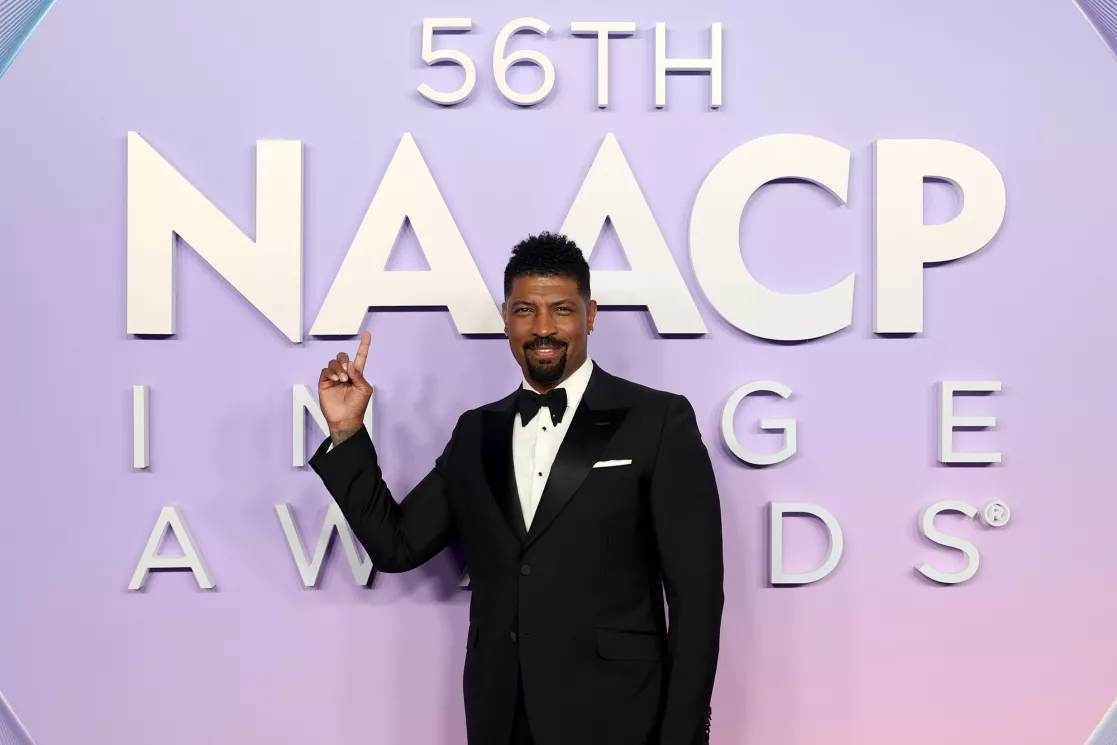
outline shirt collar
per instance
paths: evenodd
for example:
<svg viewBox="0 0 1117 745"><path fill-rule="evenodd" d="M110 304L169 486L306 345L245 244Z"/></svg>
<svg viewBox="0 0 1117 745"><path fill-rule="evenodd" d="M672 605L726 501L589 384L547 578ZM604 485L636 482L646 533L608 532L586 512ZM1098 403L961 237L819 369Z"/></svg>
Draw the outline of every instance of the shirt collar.
<svg viewBox="0 0 1117 745"><path fill-rule="evenodd" d="M588 386L593 368L593 361L588 356L582 365L564 381L556 386L556 388L565 388L567 393L567 409L576 409L580 402ZM525 376L521 387L531 391L535 390L527 380Z"/></svg>

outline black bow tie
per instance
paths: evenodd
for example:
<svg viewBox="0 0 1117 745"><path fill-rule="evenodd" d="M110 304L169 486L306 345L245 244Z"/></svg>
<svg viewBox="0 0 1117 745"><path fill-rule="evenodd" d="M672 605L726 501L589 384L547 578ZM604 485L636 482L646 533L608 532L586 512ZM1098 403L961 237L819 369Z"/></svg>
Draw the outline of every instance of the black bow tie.
<svg viewBox="0 0 1117 745"><path fill-rule="evenodd" d="M550 412L552 423L557 426L561 422L567 406L567 394L565 388L556 388L544 395L521 387L517 394L516 405L521 417L521 426L526 426L536 415L542 406L546 406Z"/></svg>

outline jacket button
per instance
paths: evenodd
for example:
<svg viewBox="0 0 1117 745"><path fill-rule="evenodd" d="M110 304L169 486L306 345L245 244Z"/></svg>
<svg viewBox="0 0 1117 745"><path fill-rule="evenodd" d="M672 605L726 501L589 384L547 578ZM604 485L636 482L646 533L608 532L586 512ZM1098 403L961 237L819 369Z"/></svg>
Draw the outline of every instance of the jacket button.
<svg viewBox="0 0 1117 745"><path fill-rule="evenodd" d="M515 631L511 631L510 634L510 639L514 644L517 640L517 634Z"/></svg>
<svg viewBox="0 0 1117 745"><path fill-rule="evenodd" d="M525 576L529 575L531 571L530 565L524 564L520 568L520 573Z"/></svg>

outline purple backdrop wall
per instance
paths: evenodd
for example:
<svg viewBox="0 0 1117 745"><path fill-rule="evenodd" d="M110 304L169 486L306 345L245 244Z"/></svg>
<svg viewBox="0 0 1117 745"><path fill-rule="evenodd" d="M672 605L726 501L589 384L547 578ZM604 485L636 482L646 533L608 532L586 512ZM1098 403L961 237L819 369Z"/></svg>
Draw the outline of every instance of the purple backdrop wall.
<svg viewBox="0 0 1117 745"><path fill-rule="evenodd" d="M727 547L723 655L714 700L715 744L1081 743L1117 694L1116 505L1110 492L1113 395L1113 164L1117 162L1117 64L1072 3L815 1L790 4L690 2L460 2L280 4L255 0L177 4L107 1L58 4L0 83L0 227L6 406L0 509L0 687L40 744L459 743L465 739L460 687L468 597L449 554L407 576L378 576L370 590L354 587L340 551L333 552L320 589L303 590L273 506L292 503L306 543L316 535L329 498L312 472L290 467L290 389L356 340L289 342L189 249L179 250L178 335L160 340L125 335L125 135L136 129L245 231L254 230L254 141L279 137L305 141L305 328L309 328L402 133L413 132L495 298L507 249L526 233L558 227L605 133L616 133L711 332L700 339L657 339L644 312L614 310L600 320L591 353L609 371L688 395L697 411L722 489ZM722 321L701 295L687 260L688 211L706 172L737 144L782 131L820 135L852 150L849 205L800 184L766 187L745 212L742 250L758 278L780 291L812 291L858 271L854 327L810 344L778 345L745 336ZM871 142L886 136L960 140L995 161L1007 185L1008 213L995 241L972 257L926 272L926 333L911 339L871 335ZM507 393L518 378L503 340L459 338L445 312L391 312L366 317L374 342L368 373L377 385L376 435L390 481L401 494L425 473L460 411ZM846 530L846 556L830 578L797 591L765 587L767 501L816 501L834 512ZM917 537L916 516L929 502L1006 500L1015 518L1002 532L944 517L943 523L982 549L980 574L962 587L935 587L912 571L923 560L949 570L960 558ZM491 79L491 43L505 22L534 14L553 24L551 39L522 38L516 46L545 50L559 69L554 96L535 110L505 104ZM791 401L749 400L737 420L743 441L763 450L779 447L772 435L751 434L759 416L797 416L802 431L798 456L767 471L744 468L721 445L717 423L723 401L740 383L778 379L796 391ZM953 469L936 466L936 381L1003 379L1004 393L959 403L962 413L995 413L999 430L958 435L961 448L1003 451L1002 467ZM186 573L155 574L142 594L124 590L162 504L180 504L220 589L203 593ZM446 111L418 98L416 86L457 87L456 71L419 62L423 16L472 15L476 31L447 41L478 61L479 88L464 106ZM653 110L653 22L667 21L671 55L706 56L710 21L725 23L724 108L710 112L706 77L672 77L668 110ZM612 108L595 109L595 43L567 35L571 20L636 20L638 36L613 42ZM131 470L131 385L152 386L152 468ZM789 527L789 566L804 570L824 553L824 533L808 521ZM947 220L958 207L949 189L929 188L928 220ZM414 269L416 246L405 234L393 265ZM614 266L609 235L594 266ZM529 68L512 77L529 90L538 76Z"/></svg>

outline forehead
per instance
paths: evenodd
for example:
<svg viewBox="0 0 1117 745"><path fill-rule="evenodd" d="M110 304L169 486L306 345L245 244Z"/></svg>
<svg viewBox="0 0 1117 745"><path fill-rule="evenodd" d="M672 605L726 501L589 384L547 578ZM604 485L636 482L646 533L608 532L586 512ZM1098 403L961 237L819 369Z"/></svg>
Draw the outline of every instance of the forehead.
<svg viewBox="0 0 1117 745"><path fill-rule="evenodd" d="M566 276L555 276L529 275L515 278L512 283L510 290L509 301L525 300L532 301L542 301L562 299L579 300L577 280Z"/></svg>

